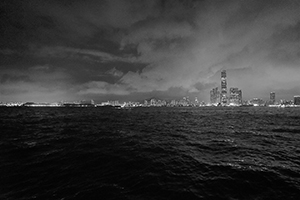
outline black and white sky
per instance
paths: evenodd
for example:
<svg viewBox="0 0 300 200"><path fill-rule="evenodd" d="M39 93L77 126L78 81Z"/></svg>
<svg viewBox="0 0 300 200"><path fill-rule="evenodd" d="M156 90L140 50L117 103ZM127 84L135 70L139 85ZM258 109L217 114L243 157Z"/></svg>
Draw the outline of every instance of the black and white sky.
<svg viewBox="0 0 300 200"><path fill-rule="evenodd" d="M270 92L275 91L277 98L292 99L294 95L300 94L300 0L151 0L23 0L0 0L0 101L21 101L52 102L66 100L74 100L93 99L97 101L114 100L141 100L153 97L168 99L174 99L189 95L205 101L209 100L209 90L220 85L220 70L227 70L228 87L237 87L243 90L243 99L256 97L268 99Z"/></svg>

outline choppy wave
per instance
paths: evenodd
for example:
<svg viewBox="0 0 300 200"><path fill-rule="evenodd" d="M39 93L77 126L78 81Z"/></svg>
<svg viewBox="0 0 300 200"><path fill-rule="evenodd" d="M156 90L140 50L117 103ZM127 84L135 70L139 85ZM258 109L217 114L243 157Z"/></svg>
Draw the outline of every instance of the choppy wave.
<svg viewBox="0 0 300 200"><path fill-rule="evenodd" d="M300 194L300 124L300 109L256 108L208 108L146 108L126 109L100 108L1 108L0 119L0 198L5 199L130 199L136 200L145 199L298 199Z"/></svg>

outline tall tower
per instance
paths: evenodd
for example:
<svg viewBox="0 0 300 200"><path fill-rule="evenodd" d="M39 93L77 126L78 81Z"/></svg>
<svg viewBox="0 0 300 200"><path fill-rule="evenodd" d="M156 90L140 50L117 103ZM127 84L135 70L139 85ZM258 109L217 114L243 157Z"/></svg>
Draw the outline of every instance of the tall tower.
<svg viewBox="0 0 300 200"><path fill-rule="evenodd" d="M222 70L224 71L221 71L221 103L224 104L222 105L227 104L227 83L226 74L226 70Z"/></svg>
<svg viewBox="0 0 300 200"><path fill-rule="evenodd" d="M242 90L238 90L238 99L239 105L242 105L243 104L242 97Z"/></svg>
<svg viewBox="0 0 300 200"><path fill-rule="evenodd" d="M270 104L273 105L275 104L275 92L271 92L270 95Z"/></svg>

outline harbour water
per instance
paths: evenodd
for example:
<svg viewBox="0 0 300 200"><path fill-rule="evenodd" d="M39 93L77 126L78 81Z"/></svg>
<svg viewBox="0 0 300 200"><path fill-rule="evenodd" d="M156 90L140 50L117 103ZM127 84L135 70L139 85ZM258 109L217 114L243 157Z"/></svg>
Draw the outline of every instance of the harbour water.
<svg viewBox="0 0 300 200"><path fill-rule="evenodd" d="M2 107L0 113L0 199L59 199L63 200L74 199L126 199L130 200L173 199L299 199L300 195L300 108L236 107L167 108L139 108L125 109L103 108L42 108L18 107L12 108Z"/></svg>

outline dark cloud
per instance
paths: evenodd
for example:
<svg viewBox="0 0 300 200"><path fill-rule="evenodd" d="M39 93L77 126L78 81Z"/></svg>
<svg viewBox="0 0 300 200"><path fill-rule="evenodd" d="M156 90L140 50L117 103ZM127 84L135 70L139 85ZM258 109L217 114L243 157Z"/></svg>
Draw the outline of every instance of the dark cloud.
<svg viewBox="0 0 300 200"><path fill-rule="evenodd" d="M118 71L115 67L105 72L105 74L107 74L111 75L115 77L121 77L125 74L121 71L119 69Z"/></svg>
<svg viewBox="0 0 300 200"><path fill-rule="evenodd" d="M24 75L17 75L7 74L3 74L1 77L0 82L1 84L15 82L31 82L30 78L28 77L30 76Z"/></svg>
<svg viewBox="0 0 300 200"><path fill-rule="evenodd" d="M211 88L219 85L220 70L227 69L229 86L242 88L244 97L249 98L258 94L268 96L268 90L288 91L283 94L292 96L299 86L300 42L300 3L296 0L259 1L233 0L226 1L164 0L145 1L123 0L84 1L80 0L44 0L12 1L5 0L1 2L0 28L2 33L0 55L1 82L5 83L0 89L16 91L18 81L27 83L19 86L26 89L27 99L32 91L34 96L48 92L49 98L57 99L59 95L65 98L106 97L131 98L136 99L154 96L174 97L184 95L198 95L199 99L207 100ZM8 85L9 80L15 84ZM7 92L6 99L10 98ZM36 84L31 84L29 80Z"/></svg>
<svg viewBox="0 0 300 200"><path fill-rule="evenodd" d="M74 48L59 46L45 46L41 48L34 49L32 53L34 56L41 57L53 57L57 58L74 59L91 61L98 62L133 62L135 63L140 61L134 56L132 55L121 56L117 56L112 54L97 50L89 49L84 49Z"/></svg>

